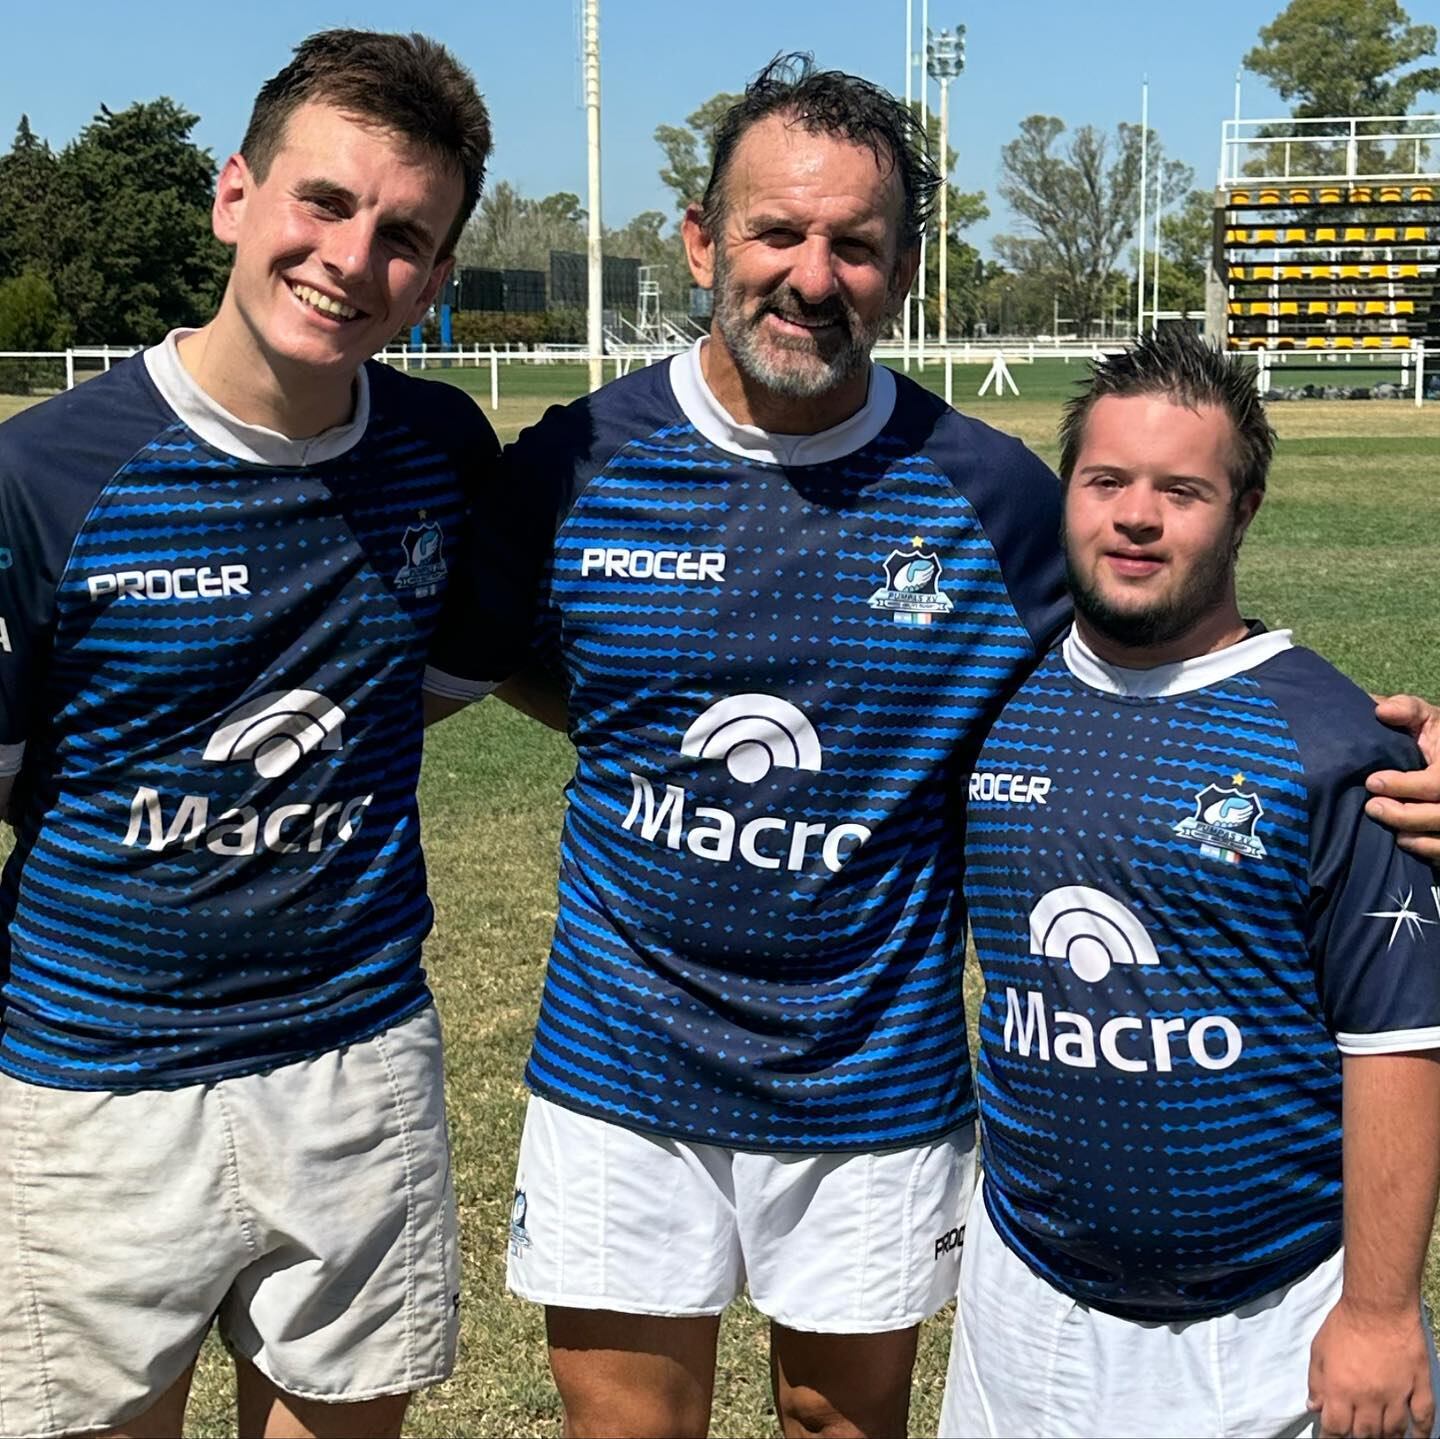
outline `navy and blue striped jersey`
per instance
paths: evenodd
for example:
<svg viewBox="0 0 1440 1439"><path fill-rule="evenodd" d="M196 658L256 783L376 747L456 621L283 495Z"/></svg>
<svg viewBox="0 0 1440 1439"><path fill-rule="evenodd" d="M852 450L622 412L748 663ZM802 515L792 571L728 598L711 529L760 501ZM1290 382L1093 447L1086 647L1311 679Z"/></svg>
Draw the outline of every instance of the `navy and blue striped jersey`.
<svg viewBox="0 0 1440 1439"><path fill-rule="evenodd" d="M1371 700L1314 653L1291 646L1288 632L1258 633L1232 647L1178 666L1132 672L1103 665L1072 633L1004 707L970 778L965 890L987 990L981 1017L981 1102L989 1211L1005 1243L1053 1286L1089 1304L1136 1320L1186 1320L1229 1311L1306 1273L1341 1245L1341 1057L1440 1047L1440 893L1429 870L1363 814L1365 777L1378 768L1415 768L1414 744L1377 723Z"/></svg>
<svg viewBox="0 0 1440 1439"><path fill-rule="evenodd" d="M414 795L421 753L421 684L454 569L474 559L470 516L479 483L492 482L498 445L473 403L460 392L369 365L359 379L355 420L312 441L294 441L229 418L186 377L172 338L159 347L0 426L0 773L19 774L11 811L18 839L0 885L1 1070L40 1085L111 1090L173 1086L262 1069L339 1047L390 1025L429 1001L419 948L430 925Z"/></svg>
<svg viewBox="0 0 1440 1439"><path fill-rule="evenodd" d="M568 690L577 761L562 840L558 919L527 1080L546 1099L638 1130L747 1149L844 1151L921 1142L974 1116L960 988L964 921L958 883L961 784L988 723L1064 621L1056 479L1019 443L957 414L914 384L874 368L866 407L840 427L816 436L778 436L735 425L703 385L697 349L549 414L509 451L507 492L521 497L559 486L545 620Z"/></svg>

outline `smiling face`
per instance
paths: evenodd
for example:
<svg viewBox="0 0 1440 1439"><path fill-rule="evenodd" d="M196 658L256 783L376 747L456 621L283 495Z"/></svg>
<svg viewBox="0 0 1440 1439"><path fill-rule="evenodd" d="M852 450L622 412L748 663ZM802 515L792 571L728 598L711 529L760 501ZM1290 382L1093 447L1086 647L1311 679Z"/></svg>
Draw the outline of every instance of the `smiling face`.
<svg viewBox="0 0 1440 1439"><path fill-rule="evenodd" d="M903 203L902 179L892 166L879 164L870 148L801 129L784 115L773 115L753 125L738 142L724 179L724 211L719 235L705 231L698 208L687 214L683 233L696 281L715 290L714 331L742 375L774 396L806 400L825 395L866 373L870 351L884 325L894 316L912 276L916 257L899 251Z"/></svg>
<svg viewBox="0 0 1440 1439"><path fill-rule="evenodd" d="M217 237L235 247L235 259L223 307L233 308L269 367L292 383L310 371L321 385L349 379L360 364L404 327L417 322L427 310L452 264L436 255L462 204L462 178L439 158L407 140L358 121L328 105L311 102L295 110L263 181L238 154L228 161L218 182L213 219Z"/></svg>
<svg viewBox="0 0 1440 1439"><path fill-rule="evenodd" d="M1190 409L1162 394L1101 397L1090 410L1065 496L1064 525L1069 578L1082 631L1104 657L1122 665L1150 665L1192 657L1231 642L1242 625L1234 596L1234 554L1261 500L1254 490L1235 503L1230 473L1236 431L1227 414L1215 405Z"/></svg>

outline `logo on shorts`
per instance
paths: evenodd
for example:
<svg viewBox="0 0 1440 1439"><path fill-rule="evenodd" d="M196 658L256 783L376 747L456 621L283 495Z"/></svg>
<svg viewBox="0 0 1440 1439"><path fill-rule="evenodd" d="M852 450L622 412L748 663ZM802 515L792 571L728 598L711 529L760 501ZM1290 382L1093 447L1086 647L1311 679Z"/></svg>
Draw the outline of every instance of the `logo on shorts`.
<svg viewBox="0 0 1440 1439"><path fill-rule="evenodd" d="M432 520L406 529L401 544L406 562L395 575L394 583L397 588L411 590L419 597L433 595L447 573L447 565L443 556L443 533L440 525Z"/></svg>
<svg viewBox="0 0 1440 1439"><path fill-rule="evenodd" d="M938 1262L943 1255L950 1253L959 1248L963 1242L964 1232L964 1225L954 1227L935 1240L934 1260Z"/></svg>
<svg viewBox="0 0 1440 1439"><path fill-rule="evenodd" d="M525 1225L528 1206L527 1196L523 1190L516 1189L512 1205L509 1227L509 1244L512 1255L519 1257L524 1249L531 1247L532 1242Z"/></svg>

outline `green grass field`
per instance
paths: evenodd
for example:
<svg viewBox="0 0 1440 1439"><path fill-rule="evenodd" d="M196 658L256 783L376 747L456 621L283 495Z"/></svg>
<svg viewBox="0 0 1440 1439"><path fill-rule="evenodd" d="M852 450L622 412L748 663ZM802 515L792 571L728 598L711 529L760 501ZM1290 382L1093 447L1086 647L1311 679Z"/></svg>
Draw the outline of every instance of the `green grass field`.
<svg viewBox="0 0 1440 1439"><path fill-rule="evenodd" d="M428 737L422 796L427 854L439 919L426 954L447 1032L450 1110L465 1267L462 1352L456 1377L415 1402L408 1427L416 1435L558 1435L561 1417L546 1369L539 1312L503 1294L503 1267L514 1159L524 1102L521 1075L554 916L555 850L572 753L562 740L491 701L442 725ZM1281 438L1268 500L1245 547L1241 572L1246 611L1287 626L1373 690L1405 688L1440 698L1434 567L1440 548L1440 406L1417 410L1407 402L1306 402L1273 407ZM763 1326L743 1304L724 1323L713 1429L719 1436L773 1433ZM990 423L1019 435L1053 464L1059 404L1083 369L1053 362L1015 368L1022 398L975 400L985 367L956 370L956 401ZM501 406L491 417L505 440L582 383L578 365L528 371L514 365L501 372ZM212 1344L197 1379L188 1431L201 1436L234 1433L226 1363ZM950 1318L947 1313L925 1326L911 1422L916 1433L935 1432ZM488 369L446 373L488 406ZM1440 1297L1440 1252L1433 1245L1426 1287L1433 1305ZM26 403L0 399L0 417ZM932 368L925 379L938 390L941 372Z"/></svg>

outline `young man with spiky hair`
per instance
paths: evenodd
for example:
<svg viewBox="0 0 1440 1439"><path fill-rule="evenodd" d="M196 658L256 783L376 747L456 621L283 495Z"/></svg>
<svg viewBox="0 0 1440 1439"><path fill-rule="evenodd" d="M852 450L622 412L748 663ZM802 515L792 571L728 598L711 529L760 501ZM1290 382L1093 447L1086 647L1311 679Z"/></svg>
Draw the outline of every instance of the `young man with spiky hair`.
<svg viewBox="0 0 1440 1439"><path fill-rule="evenodd" d="M941 1432L948 1435L1225 1434L1432 1434L1435 1352L1421 1309L1420 1281L1440 1179L1440 892L1429 869L1365 814L1367 774L1420 765L1414 744L1376 721L1372 700L1287 632L1242 619L1236 596L1236 555L1262 501L1274 440L1250 372L1178 328L1101 362L1062 424L1065 547L1075 624L1000 713L970 774L964 887L987 990L980 1020L984 1179L970 1216Z"/></svg>
<svg viewBox="0 0 1440 1439"><path fill-rule="evenodd" d="M430 922L416 811L422 679L455 631L445 603L455 567L482 563L468 520L498 450L491 430L462 392L400 376L367 358L430 307L479 192L490 143L488 116L470 75L439 45L423 37L336 30L311 36L260 93L246 138L219 174L212 221L235 261L217 316L0 427L0 616L0 789L18 833L0 893L5 928L0 1056L0 1432L43 1436L118 1427L134 1435L179 1434L194 1361L214 1315L237 1362L241 1433L395 1434L412 1391L445 1377L454 1362L458 1269L437 1023L419 954ZM478 687L486 657L471 653L461 667L433 666L428 681L448 693Z"/></svg>

